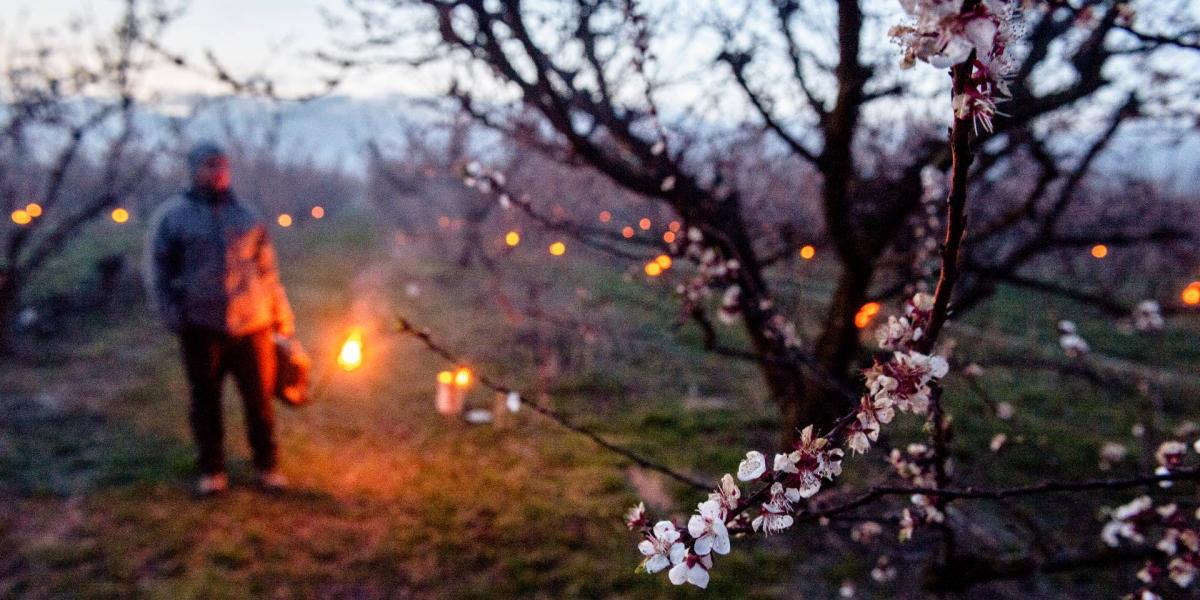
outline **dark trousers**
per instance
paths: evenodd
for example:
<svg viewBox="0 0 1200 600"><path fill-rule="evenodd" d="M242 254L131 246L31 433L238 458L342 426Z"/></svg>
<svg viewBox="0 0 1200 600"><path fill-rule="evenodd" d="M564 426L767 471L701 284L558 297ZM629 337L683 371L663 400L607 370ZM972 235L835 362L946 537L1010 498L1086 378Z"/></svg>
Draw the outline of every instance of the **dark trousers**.
<svg viewBox="0 0 1200 600"><path fill-rule="evenodd" d="M277 364L276 351L271 332L266 330L241 337L231 337L222 333L196 328L186 328L180 335L184 363L191 391L190 424L199 452L198 466L201 473L210 474L224 472L224 435L222 409L222 386L226 372L233 375L243 401L247 431L255 468L262 470L274 469L277 462L277 449L274 437L274 417L272 401Z"/></svg>

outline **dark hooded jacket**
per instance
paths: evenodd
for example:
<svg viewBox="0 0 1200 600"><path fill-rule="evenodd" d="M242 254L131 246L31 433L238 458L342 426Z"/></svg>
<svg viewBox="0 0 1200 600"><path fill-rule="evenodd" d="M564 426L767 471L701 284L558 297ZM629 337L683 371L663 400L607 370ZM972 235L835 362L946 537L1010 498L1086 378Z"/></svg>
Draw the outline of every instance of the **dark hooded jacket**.
<svg viewBox="0 0 1200 600"><path fill-rule="evenodd" d="M263 222L230 192L216 193L191 190L166 201L157 211L152 221L146 253L148 261L146 272L149 286L159 312L167 327L178 332L189 325L235 336L241 336L272 328L285 331L293 330L293 316L277 271L274 250Z"/></svg>

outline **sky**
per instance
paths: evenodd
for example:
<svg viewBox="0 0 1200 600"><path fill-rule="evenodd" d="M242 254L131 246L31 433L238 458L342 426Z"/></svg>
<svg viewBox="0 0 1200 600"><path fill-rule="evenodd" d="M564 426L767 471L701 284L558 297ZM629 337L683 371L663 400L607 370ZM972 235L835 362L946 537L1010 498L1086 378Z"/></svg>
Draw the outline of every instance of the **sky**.
<svg viewBox="0 0 1200 600"><path fill-rule="evenodd" d="M339 0L191 0L183 15L170 28L163 42L166 47L184 54L194 61L202 62L205 51L212 50L227 68L241 76L261 72L298 93L315 90L312 75L314 64L307 56L323 46L330 34L319 7L341 7ZM0 0L0 41L9 34L49 27L61 27L70 20L82 17L90 30L101 31L111 27L122 11L122 0ZM429 93L433 82L368 74L343 86L338 92L356 96L375 96L396 93ZM226 90L211 79L176 69L166 69L155 74L155 88L165 93L220 93ZM0 57L9 49L0 42Z"/></svg>

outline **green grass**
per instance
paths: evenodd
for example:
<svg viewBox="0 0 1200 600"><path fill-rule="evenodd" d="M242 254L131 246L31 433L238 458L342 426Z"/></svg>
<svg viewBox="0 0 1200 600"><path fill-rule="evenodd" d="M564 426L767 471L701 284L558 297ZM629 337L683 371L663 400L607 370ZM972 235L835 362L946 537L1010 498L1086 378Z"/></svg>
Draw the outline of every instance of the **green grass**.
<svg viewBox="0 0 1200 600"><path fill-rule="evenodd" d="M692 328L675 329L669 282L628 279L619 270L587 260L552 260L526 245L502 261L499 274L457 269L416 243L401 247L363 215L350 214L276 234L285 278L299 318L299 336L321 364L327 364L348 326L367 326L367 366L355 373L328 372L322 396L303 410L278 409L283 466L296 488L280 497L252 491L239 408L230 387L225 410L234 492L201 502L189 494L191 447L186 425L186 391L174 344L138 306L110 310L60 338L40 343L0 370L0 587L0 597L295 598L537 598L830 597L844 578L859 581L859 598L915 595L917 566L894 584L871 584L867 575L878 553L850 542L843 528L808 525L767 541L740 542L715 572L707 595L634 572L639 556L619 517L639 496L624 462L525 410L495 426L473 427L440 418L432 409L434 373L448 366L413 342L383 333L399 313L426 327L479 369L546 401L579 422L658 460L707 477L733 470L747 448L769 449L776 438L774 414L755 368L705 355ZM992 369L983 377L991 399L1016 405L1014 420L996 421L964 382L952 378L946 400L954 417L957 476L978 484L1097 475L1097 449L1106 440L1120 441L1136 452L1116 473L1134 473L1147 453L1129 433L1131 425L1200 418L1200 411L1177 403L1140 399L1046 372ZM1053 348L1053 321L1083 309L1004 289L999 297L969 319L972 325ZM1086 338L1104 354L1182 369L1200 359L1189 341L1196 329L1179 318L1158 338L1125 336L1079 315ZM1065 502L1058 497L1020 504L1036 524L1060 532L1067 547L1096 543L1098 506L1123 501L1131 494L1101 494ZM137 232L106 230L105 246L80 243L54 262L32 297L70 287L107 248L135 249ZM965 523L993 524L1006 534L971 542L998 553L1014 551L1012 514L988 504L962 504L953 517ZM1130 590L1132 568L1094 575L1086 585L1061 577L1038 582L1039 589L1083 596ZM876 478L886 471L882 452L847 461L846 487ZM830 289L819 264L798 265L800 297L819 302ZM527 305L530 281L538 287L539 306L556 324L514 316L499 308L498 294L514 305ZM682 519L701 497L665 482L665 515ZM920 438L918 422L902 416L886 439L896 446ZM979 598L1028 595L1022 583L977 588ZM894 558L908 560L929 545L920 537L907 548L885 547ZM991 436L1002 430L1011 441L999 454L986 449ZM556 356L556 366L537 366L538 348ZM469 402L490 407L493 398L475 389ZM987 347L960 348L974 358L987 358ZM1030 317L1030 303L1045 309Z"/></svg>

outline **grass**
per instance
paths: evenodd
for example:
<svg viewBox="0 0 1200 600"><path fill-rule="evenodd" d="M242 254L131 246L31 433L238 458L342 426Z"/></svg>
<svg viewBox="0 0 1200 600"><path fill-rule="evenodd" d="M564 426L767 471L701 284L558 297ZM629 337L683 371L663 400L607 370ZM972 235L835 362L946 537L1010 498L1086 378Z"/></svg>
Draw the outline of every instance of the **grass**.
<svg viewBox="0 0 1200 600"><path fill-rule="evenodd" d="M648 490L662 493L656 511L682 519L699 497L670 483L636 472L583 439L524 411L484 428L445 420L432 411L433 374L447 366L412 342L382 333L397 311L426 327L489 374L521 388L620 443L707 478L733 468L746 449L772 447L774 415L754 368L705 355L690 330L674 331L669 282L645 282L589 260L551 260L524 246L503 261L501 279L479 270L457 270L416 243L399 246L363 216L345 215L313 227L277 232L285 279L298 314L301 338L323 365L349 326L368 326L367 365L357 373L329 372L320 398L302 410L278 409L283 468L296 485L286 495L268 496L252 490L239 409L230 385L226 414L234 490L225 497L200 502L189 494L192 450L186 427L186 391L174 344L138 306L121 307L84 320L56 339L38 341L0 371L0 557L0 597L145 598L538 598L829 597L844 578L859 581L859 598L918 595L915 566L894 584L872 584L867 575L878 553L812 525L770 540L735 544L704 594L633 572L639 558L620 514ZM1013 421L998 421L962 380L952 379L946 398L955 419L955 469L960 477L980 484L1095 475L1099 444L1116 439L1136 452L1116 473L1135 473L1154 445L1131 437L1130 426L1200 418L1200 411L1158 397L1135 398L1051 373L991 370L983 377L991 399L1018 407ZM1131 494L1101 494L1066 503L1055 497L1019 505L1024 521L1017 526L1012 513L986 504L957 505L953 519L996 526L970 541L999 554L1016 551L1022 527L1058 530L1066 547L1095 545L1098 506L1126 500ZM1053 346L1053 319L1082 309L1004 290L968 322L987 331ZM1169 351L1168 367L1194 366L1200 354L1189 342L1196 330L1176 319L1161 337L1145 338L1115 333L1082 317L1083 333L1100 352L1139 362ZM1085 584L1065 577L976 588L978 597L1017 597L1036 589L1069 597L1111 596L1131 588L1132 568L1093 575ZM33 296L72 287L106 248L135 249L137 235L107 228L104 246L81 244L57 260ZM886 471L879 453L847 462L847 487ZM530 303L530 282L549 321L525 319L502 305ZM896 446L920 438L917 422L901 418L887 440ZM919 538L909 547L883 549L903 565L927 545ZM999 454L987 450L989 439L1002 430L1012 441ZM817 275L800 292L817 299L828 287ZM469 402L490 407L492 399L476 389ZM1045 311L1030 320L1029 302L1040 302ZM987 347L960 349L986 359Z"/></svg>

